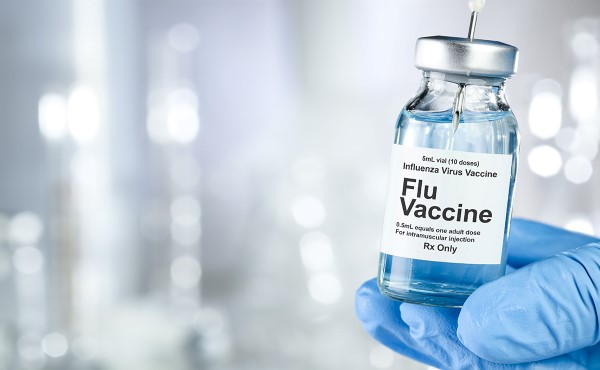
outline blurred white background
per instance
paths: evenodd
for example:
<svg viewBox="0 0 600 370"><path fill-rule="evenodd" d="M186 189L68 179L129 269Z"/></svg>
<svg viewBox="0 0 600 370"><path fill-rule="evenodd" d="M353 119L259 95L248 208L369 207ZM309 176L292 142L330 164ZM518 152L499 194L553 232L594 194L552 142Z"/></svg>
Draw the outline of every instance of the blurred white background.
<svg viewBox="0 0 600 370"><path fill-rule="evenodd" d="M252 370L357 369L426 369L389 351L366 336L354 315L353 294L361 283L375 275L393 129L397 113L417 89L421 76L411 63L416 38L435 34L466 36L469 18L466 0L100 0L3 1L0 16L0 113L0 369L116 370L203 369ZM508 82L508 97L522 127L521 167L516 191L515 214L589 233L600 232L600 181L597 156L600 133L600 3L595 0L489 0L478 26L478 37L511 43L521 49L520 73Z"/></svg>

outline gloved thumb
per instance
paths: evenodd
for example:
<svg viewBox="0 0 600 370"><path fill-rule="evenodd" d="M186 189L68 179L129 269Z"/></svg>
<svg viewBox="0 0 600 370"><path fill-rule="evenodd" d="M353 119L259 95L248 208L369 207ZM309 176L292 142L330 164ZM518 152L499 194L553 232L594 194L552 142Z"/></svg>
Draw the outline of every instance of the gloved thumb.
<svg viewBox="0 0 600 370"><path fill-rule="evenodd" d="M458 319L458 337L465 346L480 357L489 361L501 363L518 363L535 361L560 355L596 344L600 339L599 311L600 307L600 244L591 244L584 247L565 252L527 266L483 286L474 292L465 303Z"/></svg>

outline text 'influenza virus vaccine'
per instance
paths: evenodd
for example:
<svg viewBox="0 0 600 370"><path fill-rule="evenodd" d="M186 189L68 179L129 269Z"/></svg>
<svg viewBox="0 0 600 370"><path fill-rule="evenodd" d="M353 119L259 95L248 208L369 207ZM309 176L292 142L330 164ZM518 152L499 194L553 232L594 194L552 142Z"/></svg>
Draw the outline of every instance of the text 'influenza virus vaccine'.
<svg viewBox="0 0 600 370"><path fill-rule="evenodd" d="M502 276L505 271L514 185L517 169L519 142L518 124L505 98L505 81L517 71L518 49L501 42L473 39L477 13L483 7L473 9L468 39L438 36L420 38L416 44L415 66L424 72L421 86L416 95L402 110L396 125L382 238L378 283L384 295L407 302L454 307L460 307L470 294L481 285Z"/></svg>

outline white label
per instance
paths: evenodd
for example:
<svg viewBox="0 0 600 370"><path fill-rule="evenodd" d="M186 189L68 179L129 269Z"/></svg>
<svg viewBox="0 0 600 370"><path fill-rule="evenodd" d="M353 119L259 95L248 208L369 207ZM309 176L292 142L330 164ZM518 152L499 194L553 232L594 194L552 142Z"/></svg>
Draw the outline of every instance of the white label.
<svg viewBox="0 0 600 370"><path fill-rule="evenodd" d="M473 153L393 145L391 168L381 248L383 253L406 258L440 262L472 264L501 264L512 164L512 155Z"/></svg>

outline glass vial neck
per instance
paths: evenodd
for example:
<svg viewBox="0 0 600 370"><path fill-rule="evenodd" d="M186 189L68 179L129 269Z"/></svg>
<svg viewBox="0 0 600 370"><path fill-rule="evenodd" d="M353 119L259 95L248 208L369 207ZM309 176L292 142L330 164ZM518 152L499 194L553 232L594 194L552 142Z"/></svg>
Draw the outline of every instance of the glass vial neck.
<svg viewBox="0 0 600 370"><path fill-rule="evenodd" d="M506 79L500 78L487 77L475 76L470 76L455 74L444 73L440 72L424 71L423 76L424 78L428 78L432 80L439 80L446 81L451 83L468 85L485 86L495 86L500 87L505 84Z"/></svg>
<svg viewBox="0 0 600 370"><path fill-rule="evenodd" d="M464 82L451 79L446 75L437 73L425 72L418 92L415 97L411 100L407 106L407 110L428 111L439 111L452 110L455 104L456 98L460 88L464 86L464 102L463 106L465 110L481 112L500 111L506 111L511 110L505 96L505 91L504 79L486 80L467 78Z"/></svg>

